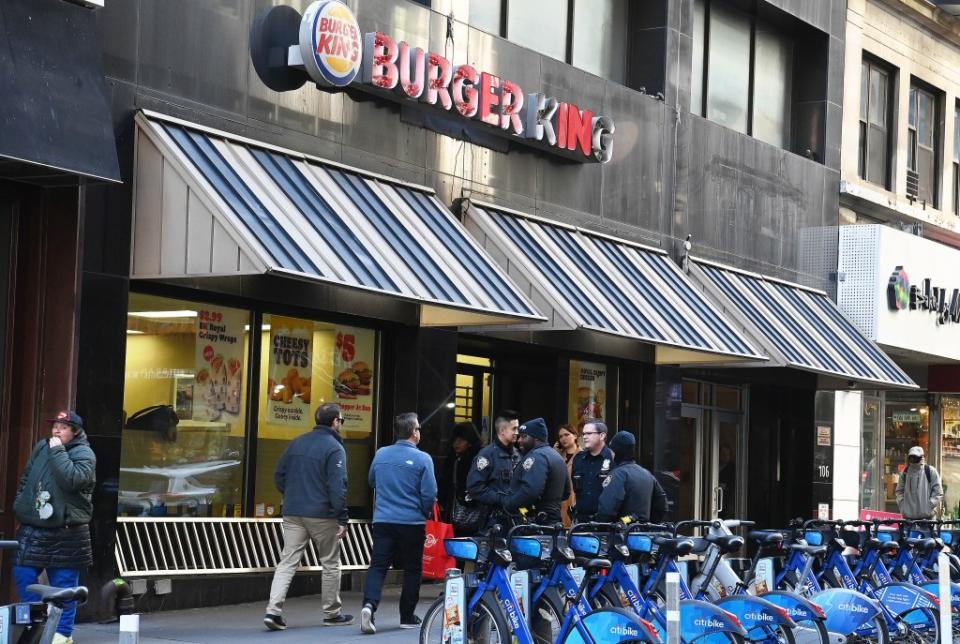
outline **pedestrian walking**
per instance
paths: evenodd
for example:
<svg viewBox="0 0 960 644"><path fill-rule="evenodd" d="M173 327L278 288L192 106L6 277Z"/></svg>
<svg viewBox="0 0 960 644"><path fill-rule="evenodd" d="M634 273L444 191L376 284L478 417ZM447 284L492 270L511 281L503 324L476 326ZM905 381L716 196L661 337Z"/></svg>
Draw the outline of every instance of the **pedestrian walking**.
<svg viewBox="0 0 960 644"><path fill-rule="evenodd" d="M584 449L574 457L571 472L572 485L576 500L573 519L579 523L592 520L597 511L599 499L605 481L609 475L613 465L613 453L606 445L607 425L599 419L591 419L585 423L582 432Z"/></svg>
<svg viewBox="0 0 960 644"><path fill-rule="evenodd" d="M512 515L520 514L534 518L543 513L545 522L553 523L561 521L560 510L561 502L569 496L570 490L568 471L562 457L549 445L546 422L540 417L526 422L519 426L519 435L518 444L522 453L522 459L515 471L511 484L512 492L503 502L504 511Z"/></svg>
<svg viewBox="0 0 960 644"><path fill-rule="evenodd" d="M908 462L906 467L899 476L895 491L897 501L901 514L907 519L932 519L939 509L943 494L940 475L935 468L923 462L924 458L923 448L919 446L912 446L908 452Z"/></svg>
<svg viewBox="0 0 960 644"><path fill-rule="evenodd" d="M50 585L62 589L78 586L81 570L93 563L89 523L92 518L92 496L95 485L96 458L85 433L82 418L73 411L65 410L52 419L51 437L38 442L31 454L20 482L14 504L14 511L21 526L17 537L19 544L13 572L18 594L22 602L39 602L41 597L27 591L27 586L38 583L41 572L45 571ZM65 604L52 644L72 644L76 612L76 601Z"/></svg>
<svg viewBox="0 0 960 644"><path fill-rule="evenodd" d="M486 517L481 522L483 529L488 528L496 519L497 512L501 509L503 501L510 492L511 479L515 467L519 460L519 453L515 446L518 433L518 421L514 412L505 411L498 414L494 422L495 434L491 443L479 451L467 475L467 496L469 502L483 504L486 509Z"/></svg>
<svg viewBox="0 0 960 644"><path fill-rule="evenodd" d="M417 447L420 441L420 424L416 413L402 413L394 419L395 444L378 450L371 465L368 478L375 495L372 529L373 542L371 562L367 572L361 615L361 631L366 634L376 633L374 616L380 602L385 574L392 563L403 571L402 589L399 604L401 628L419 628L421 620L414 612L419 599L426 519L431 513L437 496L437 489L432 459Z"/></svg>
<svg viewBox="0 0 960 644"><path fill-rule="evenodd" d="M347 482L347 460L340 433L344 421L339 404L325 403L316 410L313 430L294 439L281 456L275 471L275 485L283 496L282 510L284 548L274 574L264 624L270 631L284 630L287 625L282 616L282 608L289 588L308 542L312 540L315 544L323 571L321 594L324 626L339 626L353 624L354 616L343 613L340 592L340 540L346 535L348 520L346 500Z"/></svg>
<svg viewBox="0 0 960 644"><path fill-rule="evenodd" d="M579 432L573 425L566 424L559 426L558 433L558 440L554 447L564 459L567 465L568 472L571 488L571 494L561 503L561 514L564 527L569 528L572 522L569 512L571 506L575 506L575 501L576 497L572 487L572 467L573 459L581 450L579 444Z"/></svg>
<svg viewBox="0 0 960 644"><path fill-rule="evenodd" d="M659 523L664 519L667 511L667 498L664 490L652 473L636 463L636 440L630 432L621 431L614 436L610 443L610 447L615 459L615 466L605 483L598 502L597 520L603 522L613 521L628 515L637 521Z"/></svg>
<svg viewBox="0 0 960 644"><path fill-rule="evenodd" d="M438 499L444 520L453 525L457 536L469 536L476 527L458 524L458 519L473 513L464 511L469 507L466 498L467 492L466 488L468 472L480 448L480 436L472 422L461 422L454 426L449 449L438 477Z"/></svg>

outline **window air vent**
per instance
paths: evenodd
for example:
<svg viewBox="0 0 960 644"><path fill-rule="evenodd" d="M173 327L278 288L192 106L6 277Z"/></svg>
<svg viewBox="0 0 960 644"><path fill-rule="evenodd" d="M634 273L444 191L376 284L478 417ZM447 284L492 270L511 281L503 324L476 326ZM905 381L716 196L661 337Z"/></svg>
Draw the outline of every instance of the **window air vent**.
<svg viewBox="0 0 960 644"><path fill-rule="evenodd" d="M907 196L915 199L919 197L919 175L916 171L907 169L906 190Z"/></svg>

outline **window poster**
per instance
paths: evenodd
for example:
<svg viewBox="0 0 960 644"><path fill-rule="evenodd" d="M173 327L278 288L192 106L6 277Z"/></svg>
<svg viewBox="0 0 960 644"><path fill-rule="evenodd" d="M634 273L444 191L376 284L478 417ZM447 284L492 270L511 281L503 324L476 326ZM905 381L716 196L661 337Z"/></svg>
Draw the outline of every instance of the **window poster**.
<svg viewBox="0 0 960 644"><path fill-rule="evenodd" d="M311 406L312 370L312 350L313 322L273 315L268 350L268 398L266 414L266 422L275 425L306 428L314 426Z"/></svg>
<svg viewBox="0 0 960 644"><path fill-rule="evenodd" d="M352 327L338 326L334 330L333 373L334 401L340 404L345 422L342 431L344 437L361 437L367 435L372 431L373 421L373 405L375 353L375 330Z"/></svg>
<svg viewBox="0 0 960 644"><path fill-rule="evenodd" d="M200 421L237 422L241 413L244 345L244 326L248 320L248 313L224 308L202 307L196 312L195 370L192 387L181 381L175 381L175 408L180 412L188 413L192 408L192 414L185 417Z"/></svg>
<svg viewBox="0 0 960 644"><path fill-rule="evenodd" d="M570 364L568 396L568 416L570 424L582 428L586 420L592 418L604 418L606 399L607 366L606 364L571 360Z"/></svg>

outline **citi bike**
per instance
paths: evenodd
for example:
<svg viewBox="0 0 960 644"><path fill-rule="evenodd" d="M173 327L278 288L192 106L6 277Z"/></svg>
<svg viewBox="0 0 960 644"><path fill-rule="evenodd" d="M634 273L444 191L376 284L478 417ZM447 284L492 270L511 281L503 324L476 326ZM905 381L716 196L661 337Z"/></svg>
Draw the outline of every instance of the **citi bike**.
<svg viewBox="0 0 960 644"><path fill-rule="evenodd" d="M864 570L856 575L843 555L849 540L853 548L860 545L860 536L840 535L843 525L861 527L870 523L861 521L851 522L820 520L811 520L803 523L800 531L795 531L798 543L789 544L790 553L776 581L778 588L789 588L807 595L828 613L839 615L837 622L827 624L830 632L848 632L848 639L886 643L893 640L908 642L939 642L939 603L936 596L913 585L900 582L874 584L870 573ZM815 563L820 563L819 572L814 569ZM824 591L824 584L831 587Z"/></svg>
<svg viewBox="0 0 960 644"><path fill-rule="evenodd" d="M565 593L572 603L558 629L551 623L559 617L555 607L550 607L543 598L535 604L523 603L529 589L527 576L522 576L520 585L511 576L515 553L537 568L552 555L554 550L542 536L521 534L532 528L522 524L510 529L505 539L499 536L503 529L495 527L488 536L444 539L447 554L461 561L474 561L478 571L460 576L456 570L449 571L445 591L426 612L420 631L420 644L436 643L451 644L603 644L611 642L645 642L659 644L656 628L624 609L612 608L589 610L583 601L589 583L612 567L609 560L597 558L581 561L585 574L573 597L569 587Z"/></svg>
<svg viewBox="0 0 960 644"><path fill-rule="evenodd" d="M65 604L72 601L85 602L88 592L87 587L59 588L37 584L28 586L27 590L41 596L40 602L10 604L0 607L0 644L50 644L55 636ZM17 541L0 541L0 550L14 550L19 546Z"/></svg>

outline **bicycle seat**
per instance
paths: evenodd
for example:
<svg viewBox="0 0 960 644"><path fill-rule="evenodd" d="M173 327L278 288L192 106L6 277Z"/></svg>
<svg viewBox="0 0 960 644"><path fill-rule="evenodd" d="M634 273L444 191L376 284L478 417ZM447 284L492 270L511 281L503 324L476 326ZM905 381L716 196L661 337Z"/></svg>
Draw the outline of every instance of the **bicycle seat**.
<svg viewBox="0 0 960 644"><path fill-rule="evenodd" d="M737 535L708 535L704 537L708 542L718 546L721 551L725 553L730 553L739 550L744 544L744 539Z"/></svg>
<svg viewBox="0 0 960 644"><path fill-rule="evenodd" d="M825 546L813 546L802 544L790 544L789 548L794 551L801 552L811 556L818 556L825 553L829 547Z"/></svg>
<svg viewBox="0 0 960 644"><path fill-rule="evenodd" d="M33 593L40 595L41 599L44 603L50 603L62 607L65 603L76 600L81 603L86 601L88 594L88 589L83 586L68 588L60 588L38 584L34 584L27 587L27 591Z"/></svg>
<svg viewBox="0 0 960 644"><path fill-rule="evenodd" d="M784 535L780 532L760 530L761 531L752 531L748 533L748 538L753 541L759 544L768 545L776 543L781 543L784 539Z"/></svg>
<svg viewBox="0 0 960 644"><path fill-rule="evenodd" d="M589 571L608 570L612 567L612 565L609 559L599 558L592 559L589 559L584 566L585 569Z"/></svg>
<svg viewBox="0 0 960 644"><path fill-rule="evenodd" d="M927 537L922 537L920 538L908 538L904 539L905 543L912 548L923 552L927 552L937 547L937 544L935 539Z"/></svg>
<svg viewBox="0 0 960 644"><path fill-rule="evenodd" d="M655 536L653 540L664 554L674 554L681 556L688 554L694 549L694 543L691 539L686 537L672 538L661 536Z"/></svg>

